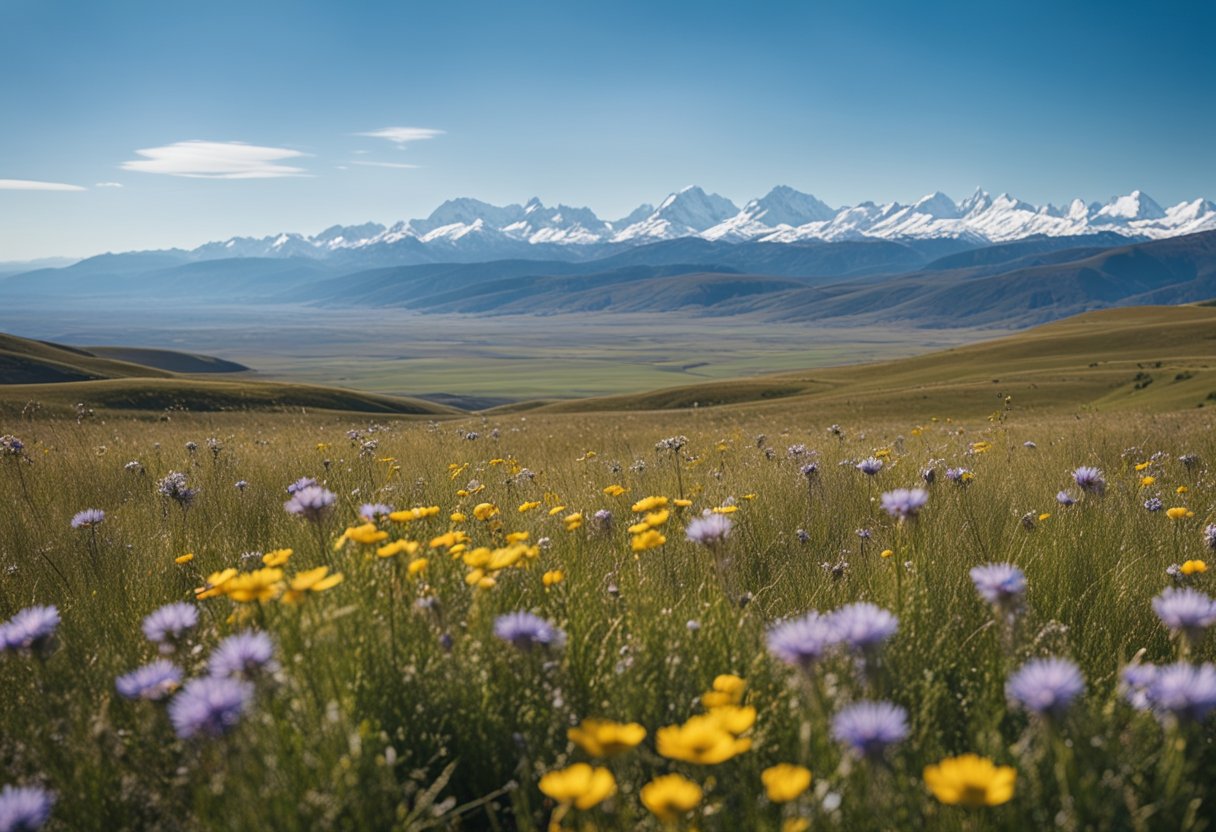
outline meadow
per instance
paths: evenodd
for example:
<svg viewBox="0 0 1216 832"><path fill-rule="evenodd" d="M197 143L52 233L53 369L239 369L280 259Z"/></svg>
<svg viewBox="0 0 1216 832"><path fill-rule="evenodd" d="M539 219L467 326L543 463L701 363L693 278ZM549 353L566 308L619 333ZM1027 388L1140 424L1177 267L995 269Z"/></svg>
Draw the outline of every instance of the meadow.
<svg viewBox="0 0 1216 832"><path fill-rule="evenodd" d="M731 829L1136 830L1212 828L1216 693L1211 602L1180 590L1209 591L1216 538L1215 445L1210 408L1159 414L1033 411L984 390L985 416L891 408L883 415L810 416L798 402L662 413L496 413L439 420L269 414L173 414L170 418L36 414L6 420L0 479L0 635L0 754L6 808L21 804L48 829ZM1 809L0 828L18 827Z"/></svg>

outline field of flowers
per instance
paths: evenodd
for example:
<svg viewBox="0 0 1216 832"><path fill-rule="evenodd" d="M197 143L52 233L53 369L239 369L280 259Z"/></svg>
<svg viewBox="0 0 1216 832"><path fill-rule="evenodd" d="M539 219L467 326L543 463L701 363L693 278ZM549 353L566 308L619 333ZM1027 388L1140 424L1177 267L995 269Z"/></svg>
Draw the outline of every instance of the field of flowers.
<svg viewBox="0 0 1216 832"><path fill-rule="evenodd" d="M1216 435L1203 412L1149 418L1085 416L1022 422L1008 409L978 423L804 424L794 412L555 417L516 415L447 422L340 423L331 418L184 415L171 421L13 420L0 434L0 830L669 829L1199 830L1216 819L1216 655L1205 632L1216 620L1208 571L1216 568Z"/></svg>

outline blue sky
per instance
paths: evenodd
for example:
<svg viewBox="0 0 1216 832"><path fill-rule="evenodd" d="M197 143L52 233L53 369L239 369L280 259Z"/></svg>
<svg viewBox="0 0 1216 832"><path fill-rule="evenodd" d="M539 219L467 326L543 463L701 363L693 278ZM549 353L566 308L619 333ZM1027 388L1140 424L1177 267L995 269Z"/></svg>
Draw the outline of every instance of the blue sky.
<svg viewBox="0 0 1216 832"><path fill-rule="evenodd" d="M318 231L329 224L425 217L443 199L468 195L501 204L530 198L588 206L609 220L694 182L739 202L788 183L838 206L868 199L909 201L938 188L959 199L979 185L1032 201L1100 200L1141 187L1164 205L1199 196L1216 197L1216 73L1209 42L1216 30L1216 4L1205 2L790 2L263 2L174 3L77 0L0 0L0 260L197 244L238 234ZM373 136L389 127L422 131Z"/></svg>

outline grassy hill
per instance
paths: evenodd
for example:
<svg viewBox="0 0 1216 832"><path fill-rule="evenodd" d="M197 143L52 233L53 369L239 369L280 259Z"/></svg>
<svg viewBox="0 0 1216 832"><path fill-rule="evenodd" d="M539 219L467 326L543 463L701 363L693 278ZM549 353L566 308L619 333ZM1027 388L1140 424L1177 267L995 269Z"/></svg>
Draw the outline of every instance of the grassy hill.
<svg viewBox="0 0 1216 832"><path fill-rule="evenodd" d="M670 388L641 394L545 403L529 409L536 413L660 410L712 406L782 407L809 415L903 413L914 419L938 415L977 416L1002 408L1005 396L1011 396L1018 407L1043 412L1067 412L1085 409L1163 411L1216 405L1216 307L1199 305L1178 307L1140 307L1095 311L1042 326L1010 337L901 360Z"/></svg>
<svg viewBox="0 0 1216 832"><path fill-rule="evenodd" d="M161 349L114 346L88 346L87 351L96 356L134 363L175 373L198 374L217 374L245 372L251 369L245 365L211 356Z"/></svg>

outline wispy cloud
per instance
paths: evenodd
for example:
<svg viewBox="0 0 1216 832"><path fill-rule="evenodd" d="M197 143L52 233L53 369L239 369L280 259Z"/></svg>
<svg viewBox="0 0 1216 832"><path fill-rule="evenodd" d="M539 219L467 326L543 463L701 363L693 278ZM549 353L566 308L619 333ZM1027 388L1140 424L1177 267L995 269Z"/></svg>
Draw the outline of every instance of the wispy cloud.
<svg viewBox="0 0 1216 832"><path fill-rule="evenodd" d="M415 169L419 167L418 165L404 163L369 161L354 160L349 163L352 164L362 166L401 169Z"/></svg>
<svg viewBox="0 0 1216 832"><path fill-rule="evenodd" d="M122 183L114 182L97 182L94 187L101 188L121 188L125 187Z"/></svg>
<svg viewBox="0 0 1216 832"><path fill-rule="evenodd" d="M15 179L0 179L0 190L52 191L83 191L88 189L81 186L63 183Z"/></svg>
<svg viewBox="0 0 1216 832"><path fill-rule="evenodd" d="M196 178L239 179L274 178L308 175L303 168L281 164L281 160L303 157L304 153L290 149L258 146L239 142L215 142L191 140L153 148L142 149L135 151L142 159L127 161L121 164L123 170Z"/></svg>
<svg viewBox="0 0 1216 832"><path fill-rule="evenodd" d="M408 127L387 127L377 130L359 133L354 135L378 138L382 138L392 142L402 147L411 142L431 139L444 134L445 131L430 128Z"/></svg>

